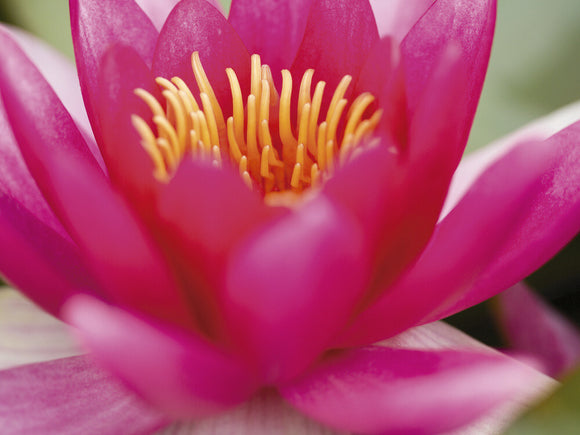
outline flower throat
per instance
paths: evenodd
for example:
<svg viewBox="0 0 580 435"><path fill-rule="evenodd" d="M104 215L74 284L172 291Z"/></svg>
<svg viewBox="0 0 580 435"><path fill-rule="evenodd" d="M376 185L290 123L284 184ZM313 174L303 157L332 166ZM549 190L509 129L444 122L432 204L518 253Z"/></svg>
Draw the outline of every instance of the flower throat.
<svg viewBox="0 0 580 435"><path fill-rule="evenodd" d="M228 164L238 168L240 176L249 188L259 191L271 202L276 202L277 197L288 192L299 193L310 187L316 187L331 176L338 166L343 164L369 143L382 114L380 109L365 119L365 114L375 99L370 93L363 93L356 98L345 113L348 103L344 96L352 80L351 76L344 76L334 92L325 115L321 114L325 82L317 82L312 96L311 92L314 70L308 69L302 77L298 97L296 120L296 128L292 128L292 76L288 70L282 70L282 89L280 95L275 86L269 66L261 64L260 55L251 56L251 91L245 103L236 73L230 68L226 69L232 96L233 114L226 119L204 70L198 52L192 54L192 68L200 92L198 100L184 81L177 77L171 79L157 78L156 82L162 89L164 102L160 102L147 91L138 88L134 92L151 108L153 129L139 116L133 115L132 122L142 139L141 144L154 162L154 176L162 182L168 182L181 161L188 156L206 161L218 167ZM277 119L271 119L272 114L277 115ZM277 132L271 129L277 124Z"/></svg>

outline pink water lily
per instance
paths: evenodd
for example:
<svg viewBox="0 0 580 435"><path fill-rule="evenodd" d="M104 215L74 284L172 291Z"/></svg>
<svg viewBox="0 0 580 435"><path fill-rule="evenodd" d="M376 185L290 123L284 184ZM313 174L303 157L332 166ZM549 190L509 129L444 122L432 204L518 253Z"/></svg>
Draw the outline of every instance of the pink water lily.
<svg viewBox="0 0 580 435"><path fill-rule="evenodd" d="M160 429L173 420L198 420L187 431L241 430L247 433L290 431L428 434L451 431L479 421L478 432L497 430L498 420L480 422L549 381L533 369L473 342L440 322L423 326L481 301L513 285L555 254L580 228L580 122L561 131L545 123L460 162L487 68L496 12L495 0L374 0L233 1L228 19L215 3L204 0L70 0L70 8L78 76L84 105L70 71L52 52L14 30L0 29L1 154L0 269L9 281L48 312L70 323L90 355L76 355L0 371L0 421L15 433L143 433ZM30 361L7 345L15 356L6 368ZM60 356L78 353L66 343Z"/></svg>

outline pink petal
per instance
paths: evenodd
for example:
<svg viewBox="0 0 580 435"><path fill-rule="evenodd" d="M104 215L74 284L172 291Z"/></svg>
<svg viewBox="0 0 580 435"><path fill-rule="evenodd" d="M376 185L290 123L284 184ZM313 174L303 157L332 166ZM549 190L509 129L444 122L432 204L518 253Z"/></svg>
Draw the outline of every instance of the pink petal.
<svg viewBox="0 0 580 435"><path fill-rule="evenodd" d="M0 27L8 32L14 39L25 53L39 70L54 90L65 107L83 131L90 132L91 128L87 116L83 101L77 74L76 70L73 63L61 53L41 40L17 28L9 27L2 25ZM94 150L98 155L98 148Z"/></svg>
<svg viewBox="0 0 580 435"><path fill-rule="evenodd" d="M437 0L369 0L375 16L379 32L381 37L388 36L394 37L398 42L402 41L412 27L422 16Z"/></svg>
<svg viewBox="0 0 580 435"><path fill-rule="evenodd" d="M21 150L34 177L40 176L35 170L37 163L34 154L40 148L46 148L47 152L56 147L77 155L97 168L98 164L88 147L82 135L56 94L37 69L6 31L0 29L0 44L4 60L0 65L0 88L6 114ZM37 179L37 184L42 184L41 180Z"/></svg>
<svg viewBox="0 0 580 435"><path fill-rule="evenodd" d="M40 309L18 292L6 287L0 287L0 370L21 365L77 355L82 353L70 334L68 327Z"/></svg>
<svg viewBox="0 0 580 435"><path fill-rule="evenodd" d="M132 115L137 115L145 119L151 119L151 112L147 105L133 92L138 88L145 89L153 95L160 97L159 90L149 69L137 53L130 47L114 45L103 56L99 71L99 98L98 111L103 137L102 152L107 165L112 184L124 194L145 220L152 212L150 205L159 184L153 175L154 171L153 162L141 145L141 139L132 123Z"/></svg>
<svg viewBox="0 0 580 435"><path fill-rule="evenodd" d="M322 352L338 329L349 316L367 283L366 256L362 242L360 229L352 219L321 194L299 208L266 226L238 247L231 255L231 261L226 280L226 308L235 342L245 347L249 357L260 367L265 383L276 383L290 378L300 372Z"/></svg>
<svg viewBox="0 0 580 435"><path fill-rule="evenodd" d="M430 313L460 296L463 291L471 286L502 246L506 237L516 230L526 208L534 196L538 187L537 170L543 166L546 153L541 152L531 153L534 147L519 147L487 171L485 175L471 190L445 219L439 223L427 247L411 270L391 288L386 289L382 297L357 319L346 335L349 343L371 343L399 332L418 323L425 317L431 317ZM505 174L518 174L517 179L512 175L507 183Z"/></svg>
<svg viewBox="0 0 580 435"><path fill-rule="evenodd" d="M441 57L450 44L458 47L460 54L459 58L463 64L462 77L457 78L464 81L465 90L454 100L455 110L453 118L457 120L456 128L461 145L457 160L461 154L466 142L482 87L488 63L495 23L496 7L496 0L471 0L459 2L455 0L437 0L413 27L403 41L401 46L407 80L407 93L410 112L414 113L416 107L423 96L430 77L436 69Z"/></svg>
<svg viewBox="0 0 580 435"><path fill-rule="evenodd" d="M356 78L371 49L379 39L378 32L371 8L367 0L313 0L303 38L291 70L295 78L301 77L306 70L312 68L316 70L317 80L324 80L327 84L327 89L334 90L344 75L349 74Z"/></svg>
<svg viewBox="0 0 580 435"><path fill-rule="evenodd" d="M179 269L179 274L189 290L188 296L207 332L213 336L224 336L223 317L218 312L222 295L218 289L223 288L225 264L229 255L240 240L278 211L264 205L262 199L243 184L238 174L229 168L217 169L212 166L186 159L181 165L172 181L161 189L156 207L157 213L155 230L170 256L173 266Z"/></svg>
<svg viewBox="0 0 580 435"><path fill-rule="evenodd" d="M464 156L453 177L443 210L440 219L444 217L457 203L475 181L488 167L508 153L515 147L525 142L531 142L544 140L580 119L580 103L577 102L558 110L547 116L532 122L511 134L487 146Z"/></svg>
<svg viewBox="0 0 580 435"><path fill-rule="evenodd" d="M295 407L315 419L338 429L360 433L432 434L452 430L463 426L518 399L538 395L538 388L545 390L550 384L542 375L530 368L505 356L486 349L474 350L470 344L466 349L419 350L415 345L408 346L397 344L394 349L386 344L348 351L329 358L298 381L282 389L282 395Z"/></svg>
<svg viewBox="0 0 580 435"><path fill-rule="evenodd" d="M76 241L105 288L109 298L123 305L129 306L175 322L182 325L191 326L191 316L184 298L168 270L159 252L145 233L122 198L113 191L107 179L81 161L67 154L55 150L49 155L45 155L43 161L46 166L45 188L49 202L53 205L61 219Z"/></svg>
<svg viewBox="0 0 580 435"><path fill-rule="evenodd" d="M79 337L86 346L93 351L98 362L121 378L147 400L171 416L179 418L196 418L216 412L237 404L249 398L257 387L249 371L230 356L222 352L199 337L179 331L104 304L94 299L82 296L71 300L65 308L65 316L78 330Z"/></svg>
<svg viewBox="0 0 580 435"><path fill-rule="evenodd" d="M135 0L148 16L158 30L161 30L170 12L180 0ZM217 0L206 0L218 10L223 12L223 9Z"/></svg>
<svg viewBox="0 0 580 435"><path fill-rule="evenodd" d="M237 74L242 89L249 89L250 57L240 38L222 14L205 0L182 0L172 11L161 31L155 52L153 64L153 72L156 77L163 77L168 79L177 76L184 80L194 89L196 88L191 62L191 56L194 51L198 51L203 66L216 95L226 114L231 112L231 94L225 68L232 68Z"/></svg>
<svg viewBox="0 0 580 435"><path fill-rule="evenodd" d="M312 0L294 0L290 2L282 2L271 0L233 0L231 6L229 17L229 21L240 36L249 52L260 54L262 62L269 65L274 73L277 81L279 71L290 68L303 38Z"/></svg>
<svg viewBox="0 0 580 435"><path fill-rule="evenodd" d="M87 357L72 357L48 362L24 366L9 370L0 371L0 382L2 386L0 390L0 425L4 433L19 434L43 433L48 435L105 433L110 434L127 434L150 433L166 425L166 419L121 386L107 374L96 368Z"/></svg>
<svg viewBox="0 0 580 435"><path fill-rule="evenodd" d="M89 118L98 143L102 146L101 126L97 117L98 91L98 72L102 56L111 45L122 44L133 47L150 66L153 57L153 53L158 33L147 16L133 0L70 0L71 25L77 68L82 91Z"/></svg>
<svg viewBox="0 0 580 435"><path fill-rule="evenodd" d="M544 364L545 372L551 376L559 376L575 367L580 361L580 332L566 319L546 304L528 288L524 284L520 283L498 296L500 320L512 349L521 353L532 355Z"/></svg>
<svg viewBox="0 0 580 435"><path fill-rule="evenodd" d="M161 435L200 435L217 434L254 435L290 434L311 435L338 435L336 432L310 419L290 406L274 391L264 391L242 405L231 410L226 411L216 416L188 422L175 423L158 434Z"/></svg>
<svg viewBox="0 0 580 435"><path fill-rule="evenodd" d="M521 165L518 173L508 164L504 164L504 171L496 176L501 180L528 177L536 177L537 181L533 194L528 200L517 226L502 246L490 259L482 274L474 285L463 293L463 297L451 306L433 313L429 318L433 319L451 314L488 298L513 285L531 273L553 256L580 231L580 153L580 149L577 145L580 134L580 121L560 132L549 139L521 152L528 154L528 159L536 160L534 153L543 158L541 165ZM476 214L490 206L483 202L472 212ZM482 184L491 182L484 174L479 179Z"/></svg>

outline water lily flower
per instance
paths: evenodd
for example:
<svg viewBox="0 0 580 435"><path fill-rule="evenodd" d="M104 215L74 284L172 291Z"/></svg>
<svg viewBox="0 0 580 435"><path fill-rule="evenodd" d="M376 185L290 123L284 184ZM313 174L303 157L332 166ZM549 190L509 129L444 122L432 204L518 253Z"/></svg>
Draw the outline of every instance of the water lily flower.
<svg viewBox="0 0 580 435"><path fill-rule="evenodd" d="M200 421L187 430L258 433L256 420L266 421L262 433L334 430L361 433L442 433L471 424L550 383L539 373L513 359L473 343L453 329L434 321L481 301L513 285L557 252L580 229L580 123L562 130L542 124L460 163L487 68L496 14L496 0L351 0L233 1L228 19L210 0L70 0L70 9L80 93L69 69L53 53L13 29L0 29L1 154L0 270L11 283L47 311L69 323L89 353L16 367L18 354L0 372L0 420L15 433L143 433L159 429L172 420ZM58 339L62 357L77 351ZM17 325L0 329L14 336Z"/></svg>

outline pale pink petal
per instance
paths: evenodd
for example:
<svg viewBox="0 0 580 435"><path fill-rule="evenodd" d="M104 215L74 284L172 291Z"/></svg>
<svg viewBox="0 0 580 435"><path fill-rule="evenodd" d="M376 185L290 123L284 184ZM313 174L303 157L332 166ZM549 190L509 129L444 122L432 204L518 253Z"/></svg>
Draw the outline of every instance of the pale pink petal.
<svg viewBox="0 0 580 435"><path fill-rule="evenodd" d="M106 434L117 435L150 433L167 425L167 418L151 408L105 373L96 367L88 357L81 356L28 365L6 370L0 372L0 426L5 434L16 434L70 435L79 434Z"/></svg>
<svg viewBox="0 0 580 435"><path fill-rule="evenodd" d="M290 406L275 391L265 391L240 406L222 413L216 416L190 422L176 423L161 431L157 435L216 435L221 434L244 435L272 435L277 434L298 435L338 435L339 433L310 419Z"/></svg>
<svg viewBox="0 0 580 435"><path fill-rule="evenodd" d="M349 351L330 357L294 384L282 388L282 395L294 406L311 417L338 429L359 433L430 434L453 430L466 425L524 397L529 400L542 389L550 388L553 384L540 373L517 361L483 347L476 351L471 343L464 347L459 344L452 349L445 346L441 349L419 350L416 338L414 343L406 343L402 337L396 347L390 347L388 342L375 346ZM453 336L452 341L462 341Z"/></svg>
<svg viewBox="0 0 580 435"><path fill-rule="evenodd" d="M249 358L259 366L266 383L277 383L297 375L327 347L331 338L348 318L368 281L367 260L360 229L350 216L321 194L292 212L260 229L232 252L230 265L226 278L226 313L236 343L243 347Z"/></svg>
<svg viewBox="0 0 580 435"><path fill-rule="evenodd" d="M370 0L381 37L388 36L392 36L400 43L412 27L436 0Z"/></svg>
<svg viewBox="0 0 580 435"><path fill-rule="evenodd" d="M83 353L70 333L69 329L65 324L43 311L15 290L7 287L0 287L0 370L21 365L78 355Z"/></svg>
<svg viewBox="0 0 580 435"><path fill-rule="evenodd" d="M511 134L488 145L464 156L453 177L440 220L452 209L475 181L488 167L511 151L514 147L522 143L544 140L580 119L580 102L576 102L556 111L525 126Z"/></svg>
<svg viewBox="0 0 580 435"><path fill-rule="evenodd" d="M510 350L532 355L543 363L543 367L546 373L551 376L560 376L575 367L580 361L580 331L555 310L545 303L527 287L522 282L498 295L498 312L500 321L510 345Z"/></svg>
<svg viewBox="0 0 580 435"><path fill-rule="evenodd" d="M89 297L79 296L71 300L65 307L65 317L77 330L78 336L86 347L91 350L99 363L118 376L155 406L171 416L182 419L197 418L218 412L247 400L257 388L254 377L248 369L233 357L193 333L188 333L132 314Z"/></svg>

